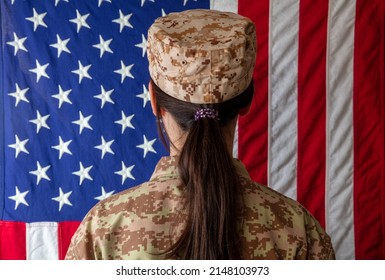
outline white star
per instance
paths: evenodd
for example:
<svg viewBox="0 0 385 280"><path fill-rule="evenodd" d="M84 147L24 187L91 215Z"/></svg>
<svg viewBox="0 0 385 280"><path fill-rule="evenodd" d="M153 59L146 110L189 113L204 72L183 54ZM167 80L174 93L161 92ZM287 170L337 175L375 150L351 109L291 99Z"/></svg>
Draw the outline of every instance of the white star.
<svg viewBox="0 0 385 280"><path fill-rule="evenodd" d="M144 134L143 137L143 144L135 146L138 148L142 148L144 152L143 157L144 159L149 151L150 152L156 153L156 152L153 147L153 145L156 140L157 139L154 139L150 141L149 142Z"/></svg>
<svg viewBox="0 0 385 280"><path fill-rule="evenodd" d="M115 70L114 72L121 75L121 83L123 83L124 79L127 77L133 78L134 80L134 76L133 76L130 71L134 64L133 64L126 66L121 60L121 69Z"/></svg>
<svg viewBox="0 0 385 280"><path fill-rule="evenodd" d="M79 68L76 70L70 71L73 73L79 75L79 85L84 77L87 78L92 79L92 78L88 73L89 68L93 65L92 64L86 65L88 66L83 66L81 62L79 60L78 62Z"/></svg>
<svg viewBox="0 0 385 280"><path fill-rule="evenodd" d="M164 10L164 9L161 10L162 14L162 18L163 17L167 15L165 11Z"/></svg>
<svg viewBox="0 0 385 280"><path fill-rule="evenodd" d="M145 86L144 84L143 87L143 93L142 93L138 95L136 95L136 97L144 99L143 100L143 107L144 109L147 103L150 99L150 95L149 92Z"/></svg>
<svg viewBox="0 0 385 280"><path fill-rule="evenodd" d="M115 140L112 140L108 142L107 143L102 135L101 139L102 143L100 145L93 147L102 151L101 159L102 157L102 160L104 156L107 152L108 153L114 154L114 153L111 148L111 146L114 141Z"/></svg>
<svg viewBox="0 0 385 280"><path fill-rule="evenodd" d="M16 84L16 91L8 94L16 99L15 107L17 107L18 103L21 101L23 101L29 103L29 101L25 96L26 93L29 89L30 88L20 89L17 83Z"/></svg>
<svg viewBox="0 0 385 280"><path fill-rule="evenodd" d="M101 100L101 108L103 108L106 102L108 102L114 104L114 101L111 99L111 95L114 90L114 89L107 91L101 85L101 88L102 92L98 95L94 96L94 98L97 98Z"/></svg>
<svg viewBox="0 0 385 280"><path fill-rule="evenodd" d="M13 5L15 0L11 0L11 4Z"/></svg>
<svg viewBox="0 0 385 280"><path fill-rule="evenodd" d="M122 127L122 134L123 134L126 128L129 127L133 129L135 129L131 122L132 119L135 115L126 116L122 110L121 112L122 118L119 120L115 121L115 123L120 124Z"/></svg>
<svg viewBox="0 0 385 280"><path fill-rule="evenodd" d="M14 149L15 149L15 158L17 158L20 152L25 152L23 153L29 154L28 150L25 147L26 143L30 140L28 139L26 139L22 141L21 142L16 134L15 136L15 141L17 141L13 144L7 146Z"/></svg>
<svg viewBox="0 0 385 280"><path fill-rule="evenodd" d="M184 4L183 5L185 6L187 4L188 0L184 0ZM195 2L198 0L193 0Z"/></svg>
<svg viewBox="0 0 385 280"><path fill-rule="evenodd" d="M105 191L103 185L101 188L102 194L100 196L94 197L95 199L100 201L105 199L111 196L114 192L115 191L108 192L108 193Z"/></svg>
<svg viewBox="0 0 385 280"><path fill-rule="evenodd" d="M58 109L59 107L59 110L64 102L71 104L73 103L69 100L68 95L71 93L72 89L66 90L68 91L63 91L63 88L62 90L61 85L59 85L59 93L52 95L52 97L58 99L59 101Z"/></svg>
<svg viewBox="0 0 385 280"><path fill-rule="evenodd" d="M29 71L34 73L37 74L37 78L36 82L39 82L40 78L43 76L49 79L50 77L47 75L46 70L46 69L49 65L49 63L48 63L44 65L40 65L39 61L37 59L36 61L36 68L32 69L29 69Z"/></svg>
<svg viewBox="0 0 385 280"><path fill-rule="evenodd" d="M110 49L109 44L111 43L112 39L105 41L104 40L100 34L99 37L100 43L98 44L93 45L93 47L100 49L100 59L103 55L105 51L106 52L112 53L114 52Z"/></svg>
<svg viewBox="0 0 385 280"><path fill-rule="evenodd" d="M147 47L147 41L144 35L142 33L142 42L138 44L134 45L137 47L142 49L142 57L144 57L146 53Z"/></svg>
<svg viewBox="0 0 385 280"><path fill-rule="evenodd" d="M98 0L98 6L99 8L104 1L111 3L111 0Z"/></svg>
<svg viewBox="0 0 385 280"><path fill-rule="evenodd" d="M27 52L29 51L25 48L24 43L27 38L27 37L22 38L18 38L18 37L14 31L13 35L14 37L14 41L10 41L6 43L14 47L14 53L15 57L16 55L19 50L23 50L23 51Z"/></svg>
<svg viewBox="0 0 385 280"><path fill-rule="evenodd" d="M130 24L129 19L131 18L132 14L124 15L120 9L119 12L119 18L118 18L112 21L120 25L120 32L122 32L123 28L127 26L127 27L132 28L134 27Z"/></svg>
<svg viewBox="0 0 385 280"><path fill-rule="evenodd" d="M37 118L32 120L29 120L29 122L36 124L36 133L40 133L39 132L42 127L49 129L50 129L46 122L50 115L41 116L39 111L37 111Z"/></svg>
<svg viewBox="0 0 385 280"><path fill-rule="evenodd" d="M92 116L92 115L85 117L81 114L83 113L79 111L79 120L71 122L78 125L79 125L79 134L81 134L84 128L89 128L87 129L93 130L93 128L89 125L89 121Z"/></svg>
<svg viewBox="0 0 385 280"><path fill-rule="evenodd" d="M26 20L30 21L34 23L34 31L36 31L37 27L41 25L47 28L47 26L43 20L47 13L38 14L35 9L34 7L33 10L33 17L26 18Z"/></svg>
<svg viewBox="0 0 385 280"><path fill-rule="evenodd" d="M84 179L93 180L91 176L90 177L89 172L93 166L91 166L84 168L81 162L79 162L80 166L80 169L78 171L71 173L73 174L80 177L80 181L79 185L81 185Z"/></svg>
<svg viewBox="0 0 385 280"><path fill-rule="evenodd" d="M63 51L64 51L68 53L71 53L69 49L67 47L67 43L68 43L70 39L61 40L60 36L58 34L56 35L57 39L57 43L53 44L50 44L51 47L56 48L58 53L57 55L58 59Z"/></svg>
<svg viewBox="0 0 385 280"><path fill-rule="evenodd" d="M25 204L23 205L29 206L29 205L25 199L25 197L29 192L30 191L26 191L22 193L19 190L17 186L15 188L16 194L12 196L9 196L8 198L15 201L15 206L14 210L16 210L20 204Z"/></svg>
<svg viewBox="0 0 385 280"><path fill-rule="evenodd" d="M122 185L123 185L126 179L129 178L135 180L135 179L131 173L131 172L135 165L129 166L131 167L126 167L123 161L120 163L122 164L122 168L121 170L114 173L115 174L122 176Z"/></svg>
<svg viewBox="0 0 385 280"><path fill-rule="evenodd" d="M77 9L76 10L77 17L73 19L70 20L70 22L77 24L77 33L79 33L80 29L83 27L89 28L90 30L90 26L87 24L86 19L88 18L89 14L81 15Z"/></svg>
<svg viewBox="0 0 385 280"><path fill-rule="evenodd" d="M141 0L141 6L142 8L146 0ZM154 0L153 0L149 0L147 1L154 2Z"/></svg>
<svg viewBox="0 0 385 280"><path fill-rule="evenodd" d="M72 206L71 202L69 200L69 196L71 195L72 191L65 193L62 190L60 186L59 189L59 196L52 198L52 200L59 202L59 210L60 212L62 208L65 204L66 205Z"/></svg>
<svg viewBox="0 0 385 280"><path fill-rule="evenodd" d="M57 6L60 1L60 0L55 0L55 6ZM70 1L68 0L61 0L63 1L68 3Z"/></svg>
<svg viewBox="0 0 385 280"><path fill-rule="evenodd" d="M39 162L38 160L37 163L37 170L33 171L30 171L29 173L34 175L37 176L37 185L38 185L41 179L45 179L49 181L50 181L50 179L46 173L47 171L50 167L50 165L46 166L47 167L42 167Z"/></svg>
<svg viewBox="0 0 385 280"><path fill-rule="evenodd" d="M72 140L65 142L62 139L60 135L59 137L59 144L55 146L52 146L52 148L58 150L59 152L59 159L61 159L62 155L65 153L72 155L72 154L68 147Z"/></svg>

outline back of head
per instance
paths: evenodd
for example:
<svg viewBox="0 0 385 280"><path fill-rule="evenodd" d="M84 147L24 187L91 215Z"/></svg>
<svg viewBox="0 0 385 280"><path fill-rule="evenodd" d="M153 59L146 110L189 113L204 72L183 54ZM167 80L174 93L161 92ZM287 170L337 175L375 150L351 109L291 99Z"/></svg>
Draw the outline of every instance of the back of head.
<svg viewBox="0 0 385 280"><path fill-rule="evenodd" d="M155 92L158 119L161 119L161 109L169 112L181 129L188 134L179 155L178 167L181 180L185 187L188 220L184 232L180 238L166 253L169 258L177 256L187 259L239 259L241 255L238 232L237 207L240 202L239 195L240 181L233 165L232 155L228 149L223 129L238 115L239 111L250 104L253 93L252 75L255 63L256 51L256 38L254 24L248 19L237 14L208 10L191 10L178 13L173 13L157 19L150 28L148 34L148 48L149 70Z"/></svg>

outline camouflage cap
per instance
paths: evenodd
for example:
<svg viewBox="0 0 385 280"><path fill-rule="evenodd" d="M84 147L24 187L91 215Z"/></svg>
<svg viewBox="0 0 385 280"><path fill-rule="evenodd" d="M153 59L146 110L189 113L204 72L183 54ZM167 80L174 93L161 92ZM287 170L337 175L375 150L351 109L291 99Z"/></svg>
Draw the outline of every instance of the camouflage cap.
<svg viewBox="0 0 385 280"><path fill-rule="evenodd" d="M230 99L242 93L250 84L255 63L256 53L256 41L255 26L251 20L234 13L198 9L176 13L172 13L157 19L150 28L148 32L148 41L147 52L149 63L149 71L151 77L158 87L171 96L180 100L200 104L219 103Z"/></svg>

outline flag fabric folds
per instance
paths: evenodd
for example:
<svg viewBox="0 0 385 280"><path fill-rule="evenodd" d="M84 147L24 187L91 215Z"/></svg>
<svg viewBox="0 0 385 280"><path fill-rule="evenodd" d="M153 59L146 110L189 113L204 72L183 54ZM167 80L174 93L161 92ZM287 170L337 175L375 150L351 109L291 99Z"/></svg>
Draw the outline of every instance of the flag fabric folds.
<svg viewBox="0 0 385 280"><path fill-rule="evenodd" d="M251 113L239 121L239 158L243 160L255 180L266 184L302 203L319 220L331 237L338 259L385 259L385 210L384 95L384 28L385 4L383 0L366 1L362 0L349 1L275 0L250 1L239 1L239 13L249 16L256 22L259 50L255 75L256 91Z"/></svg>
<svg viewBox="0 0 385 280"><path fill-rule="evenodd" d="M1 22L0 88L2 95L0 101L0 259L63 259L73 232L89 209L98 201L122 190L139 184L149 178L158 159L167 153L157 135L156 124L149 105L146 42L147 29L156 18L170 12L198 8L208 8L238 12L252 19L256 23L258 47L257 63L254 77L255 94L250 114L239 119L234 152L244 163L255 180L279 191L303 204L323 225L331 237L339 259L385 259L385 181L384 116L385 94L384 85L385 1L289 0L242 0L238 1L176 0L92 0L88 1L60 0L36 1L0 0Z"/></svg>

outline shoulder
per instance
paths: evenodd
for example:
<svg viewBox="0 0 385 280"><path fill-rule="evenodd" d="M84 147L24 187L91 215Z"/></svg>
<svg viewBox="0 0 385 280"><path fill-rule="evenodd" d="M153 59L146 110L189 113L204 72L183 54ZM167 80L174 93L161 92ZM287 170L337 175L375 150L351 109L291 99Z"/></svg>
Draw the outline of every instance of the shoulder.
<svg viewBox="0 0 385 280"><path fill-rule="evenodd" d="M181 192L180 180L172 174L158 172L156 176L152 176L150 180L139 185L123 191L108 198L96 204L90 212L90 215L102 217L106 215L113 215L121 213L124 211L136 215L137 217L141 217L146 214L155 212L160 210L160 204L167 203L167 198L174 199L179 199Z"/></svg>
<svg viewBox="0 0 385 280"><path fill-rule="evenodd" d="M127 220L121 218L124 216L128 217L133 216L133 212L127 213L127 209L130 208L135 211L136 204L135 200L140 198L141 195L146 195L147 184L143 184L126 190L111 196L99 202L88 211L72 238L68 251L66 255L66 259L105 259L105 253L106 245L114 228L124 226L121 222Z"/></svg>
<svg viewBox="0 0 385 280"><path fill-rule="evenodd" d="M73 238L67 256L68 259L99 259L127 257L133 256L131 252L135 252L135 258L146 258L148 254L141 251L147 241L142 238L145 236L151 236L156 230L162 230L162 223L166 223L165 215L173 207L178 204L181 196L181 189L176 178L165 175L155 176L149 181L135 187L125 190L106 199L96 204L87 214L80 225Z"/></svg>
<svg viewBox="0 0 385 280"><path fill-rule="evenodd" d="M294 200L289 198L282 194L266 186L254 182L248 179L242 178L241 180L243 188L243 197L246 216L252 215L254 221L259 223L266 224L267 228L279 229L289 231L302 231L297 234L305 235L305 222L307 219L309 213L301 204Z"/></svg>
<svg viewBox="0 0 385 280"><path fill-rule="evenodd" d="M298 202L268 187L256 183L247 178L241 178L244 192L245 214L246 223L258 223L260 231L271 239L277 244L282 244L280 249L285 259L288 255L289 249L293 252L292 258L305 259L335 259L334 252L330 238L317 220L313 217L309 211ZM290 245L295 245L296 248L290 248Z"/></svg>
<svg viewBox="0 0 385 280"><path fill-rule="evenodd" d="M167 202L167 198L174 199L179 199L181 194L181 186L178 178L174 176L171 176L167 173L159 173L149 179L150 180L139 185L125 190L109 197L96 204L89 212L86 216L85 220L88 220L97 217L102 220L111 216L120 215L124 214L125 216L130 215L136 218L143 217L148 214L157 212L161 210L160 205Z"/></svg>

